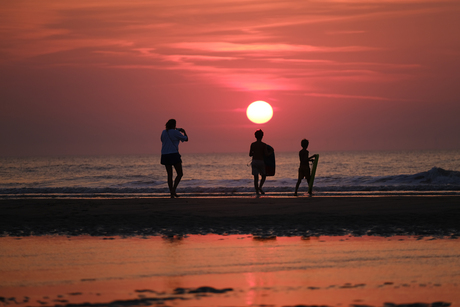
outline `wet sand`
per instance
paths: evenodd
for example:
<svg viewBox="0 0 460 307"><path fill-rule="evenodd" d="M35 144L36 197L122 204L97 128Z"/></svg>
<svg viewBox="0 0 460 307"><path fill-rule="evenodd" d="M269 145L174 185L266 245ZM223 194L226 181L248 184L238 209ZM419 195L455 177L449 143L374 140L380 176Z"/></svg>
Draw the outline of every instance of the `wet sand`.
<svg viewBox="0 0 460 307"><path fill-rule="evenodd" d="M443 307L460 305L460 250L458 236L460 232L460 196L405 196L401 197L327 197L195 198L85 199L32 199L0 200L0 287L0 306L146 306L328 306Z"/></svg>
<svg viewBox="0 0 460 307"><path fill-rule="evenodd" d="M0 234L18 236L59 234L63 235L122 236L168 236L192 234L253 234L259 236L311 236L324 235L333 236L350 234L356 236L368 235L385 236L401 235L458 237L460 232L460 196L386 196L384 197L263 197L181 198L177 199L161 198L115 199L0 199Z"/></svg>
<svg viewBox="0 0 460 307"><path fill-rule="evenodd" d="M128 238L79 236L75 237L58 236L0 237L0 305L11 306L85 306L89 307L116 306L331 306L437 307L458 306L460 302L460 259L458 251L459 240L409 237L303 237L274 237L267 239L246 235L194 235L182 237L132 237Z"/></svg>

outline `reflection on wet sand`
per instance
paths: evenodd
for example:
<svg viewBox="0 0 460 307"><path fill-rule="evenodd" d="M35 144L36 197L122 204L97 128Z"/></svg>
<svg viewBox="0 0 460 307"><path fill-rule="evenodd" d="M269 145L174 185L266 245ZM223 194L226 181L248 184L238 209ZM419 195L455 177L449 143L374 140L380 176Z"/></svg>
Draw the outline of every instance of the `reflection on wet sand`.
<svg viewBox="0 0 460 307"><path fill-rule="evenodd" d="M402 237L288 237L241 235L176 236L158 237L105 238L84 236L75 237L53 236L15 238L11 237L0 237L0 304L20 306L50 306L89 303L85 306L117 306L158 305L190 306L243 305L259 306L266 305L280 306L313 305L336 306L340 305L391 306L418 303L439 307L460 304L460 268L459 241L454 239Z"/></svg>

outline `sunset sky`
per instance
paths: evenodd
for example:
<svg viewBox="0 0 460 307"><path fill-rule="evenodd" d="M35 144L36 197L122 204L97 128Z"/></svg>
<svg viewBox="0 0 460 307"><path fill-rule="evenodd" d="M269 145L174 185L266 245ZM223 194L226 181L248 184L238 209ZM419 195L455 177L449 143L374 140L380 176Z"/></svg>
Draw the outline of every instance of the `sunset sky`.
<svg viewBox="0 0 460 307"><path fill-rule="evenodd" d="M303 138L310 139L310 151L351 150L460 149L460 0L308 0L286 1L254 0L124 0L102 1L90 0L42 1L0 0L0 156L107 154L160 154L160 135L168 119L175 118L190 136L190 142L180 145L181 153L208 152L247 152L258 127L265 131L264 140L278 151L298 151ZM255 100L264 100L273 106L274 116L267 124L253 124L246 116L246 107Z"/></svg>

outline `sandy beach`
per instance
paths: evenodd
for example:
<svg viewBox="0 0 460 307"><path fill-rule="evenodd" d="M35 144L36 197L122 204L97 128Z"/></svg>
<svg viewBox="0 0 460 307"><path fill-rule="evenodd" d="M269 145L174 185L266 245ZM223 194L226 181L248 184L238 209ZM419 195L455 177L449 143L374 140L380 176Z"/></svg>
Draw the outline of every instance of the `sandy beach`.
<svg viewBox="0 0 460 307"><path fill-rule="evenodd" d="M356 236L366 235L389 236L397 235L442 236L457 237L460 233L460 196L387 196L383 197L267 197L181 198L176 199L162 198L116 199L18 199L0 200L0 234L15 236L42 235L49 234L107 236L117 235L124 236L168 236L192 234L252 234L262 236L305 236L324 235L333 236L350 234Z"/></svg>

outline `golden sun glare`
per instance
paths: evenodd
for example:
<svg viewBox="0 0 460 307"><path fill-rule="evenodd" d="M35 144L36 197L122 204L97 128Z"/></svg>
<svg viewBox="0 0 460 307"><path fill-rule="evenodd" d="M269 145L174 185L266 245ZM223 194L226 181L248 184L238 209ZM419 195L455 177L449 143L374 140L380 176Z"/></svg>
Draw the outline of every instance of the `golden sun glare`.
<svg viewBox="0 0 460 307"><path fill-rule="evenodd" d="M248 119L255 123L260 124L266 123L267 122L272 118L273 114L273 110L270 104L264 101L255 101L249 105L246 112Z"/></svg>

